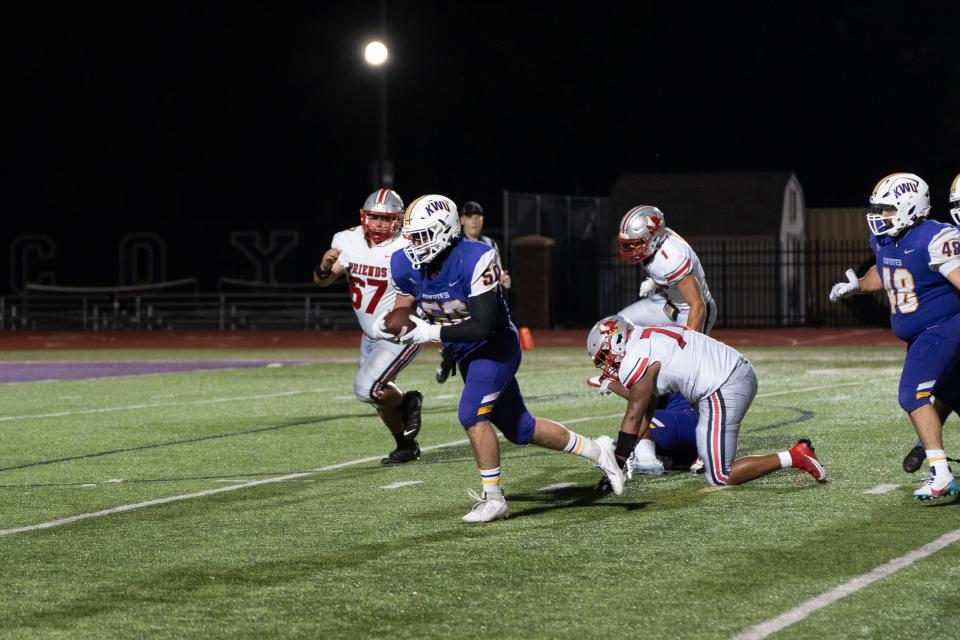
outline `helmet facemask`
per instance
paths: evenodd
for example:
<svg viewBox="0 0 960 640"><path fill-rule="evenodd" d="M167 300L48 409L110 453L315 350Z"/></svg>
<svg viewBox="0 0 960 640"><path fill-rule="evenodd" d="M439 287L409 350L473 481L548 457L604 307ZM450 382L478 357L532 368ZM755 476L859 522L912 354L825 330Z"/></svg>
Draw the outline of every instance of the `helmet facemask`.
<svg viewBox="0 0 960 640"><path fill-rule="evenodd" d="M434 258L448 248L460 234L461 230L459 219L455 206L451 203L451 208L447 210L435 209L427 214L431 216L425 220L419 220L410 225L403 225L402 234L410 243L403 250L410 260L414 269L420 268L424 264L430 263Z"/></svg>
<svg viewBox="0 0 960 640"><path fill-rule="evenodd" d="M361 209L360 211L361 225L363 229L364 238L377 244L385 242L399 236L402 225L403 218L402 213L397 213L377 211L372 211Z"/></svg>
<svg viewBox="0 0 960 640"><path fill-rule="evenodd" d="M625 238L619 235L617 239L620 257L628 264L640 264L656 251L652 248L654 237L649 233L645 238Z"/></svg>

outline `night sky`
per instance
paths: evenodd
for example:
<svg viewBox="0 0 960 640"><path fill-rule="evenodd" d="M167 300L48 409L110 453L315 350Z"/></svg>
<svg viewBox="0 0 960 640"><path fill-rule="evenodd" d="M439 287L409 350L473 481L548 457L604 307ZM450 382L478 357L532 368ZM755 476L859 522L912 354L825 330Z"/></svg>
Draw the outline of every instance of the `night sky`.
<svg viewBox="0 0 960 640"><path fill-rule="evenodd" d="M701 2L388 2L390 157L396 165L397 188L408 201L426 191L485 202L496 225L502 189L605 196L622 171L797 170L810 206L861 206L878 178L895 170L912 170L928 180L939 211L951 179L960 169L960 2L703 3ZM313 220L332 229L354 223L357 210L370 189L370 162L378 156L377 75L361 60L365 39L378 35L379 1L343 2L174 2L38 5L7 18L12 115L7 118L15 228L82 221L149 226L149 220Z"/></svg>

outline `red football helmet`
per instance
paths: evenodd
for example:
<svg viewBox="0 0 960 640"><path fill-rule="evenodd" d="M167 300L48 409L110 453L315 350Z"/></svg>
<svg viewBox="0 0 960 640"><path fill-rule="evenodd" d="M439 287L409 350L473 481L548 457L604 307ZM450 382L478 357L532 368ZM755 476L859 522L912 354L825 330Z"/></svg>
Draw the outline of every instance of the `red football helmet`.
<svg viewBox="0 0 960 640"><path fill-rule="evenodd" d="M404 205L400 196L394 190L381 188L369 195L360 211L361 225L366 239L378 244L399 236L403 220Z"/></svg>
<svg viewBox="0 0 960 640"><path fill-rule="evenodd" d="M624 261L630 264L641 263L655 253L659 247L665 227L663 214L656 206L642 205L633 208L625 214L620 224L618 238L619 254Z"/></svg>

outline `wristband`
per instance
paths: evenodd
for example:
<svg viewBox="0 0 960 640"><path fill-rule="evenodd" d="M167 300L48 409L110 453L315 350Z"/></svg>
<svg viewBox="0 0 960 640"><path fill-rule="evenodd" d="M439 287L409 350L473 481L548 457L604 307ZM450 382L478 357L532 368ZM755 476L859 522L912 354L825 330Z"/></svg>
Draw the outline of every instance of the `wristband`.
<svg viewBox="0 0 960 640"><path fill-rule="evenodd" d="M323 271L320 265L316 265L318 266L314 267L313 274L319 279L323 280L328 278L332 275L332 271Z"/></svg>

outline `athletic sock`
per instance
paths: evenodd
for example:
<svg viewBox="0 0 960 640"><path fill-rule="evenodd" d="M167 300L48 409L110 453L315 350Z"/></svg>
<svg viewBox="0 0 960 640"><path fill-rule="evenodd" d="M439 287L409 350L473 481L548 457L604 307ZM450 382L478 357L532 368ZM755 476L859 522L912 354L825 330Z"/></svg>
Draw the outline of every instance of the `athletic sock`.
<svg viewBox="0 0 960 640"><path fill-rule="evenodd" d="M502 490L500 486L501 474L500 467L489 469L480 469L481 481L482 479L483 492L485 496L494 497L502 496Z"/></svg>
<svg viewBox="0 0 960 640"><path fill-rule="evenodd" d="M928 464L931 469L935 469L937 476L941 478L952 475L947 464L946 455L944 450L938 450L928 449L925 451L927 458Z"/></svg>
<svg viewBox="0 0 960 640"><path fill-rule="evenodd" d="M634 450L635 459L642 461L647 461L656 460L656 446L654 441L649 439L639 439Z"/></svg>
<svg viewBox="0 0 960 640"><path fill-rule="evenodd" d="M565 452L584 457L594 462L599 461L600 449L590 438L582 436L575 432L569 430L569 439L567 444L563 449Z"/></svg>
<svg viewBox="0 0 960 640"><path fill-rule="evenodd" d="M792 457L789 451L782 451L777 454L780 460L781 468L784 469L793 467Z"/></svg>

